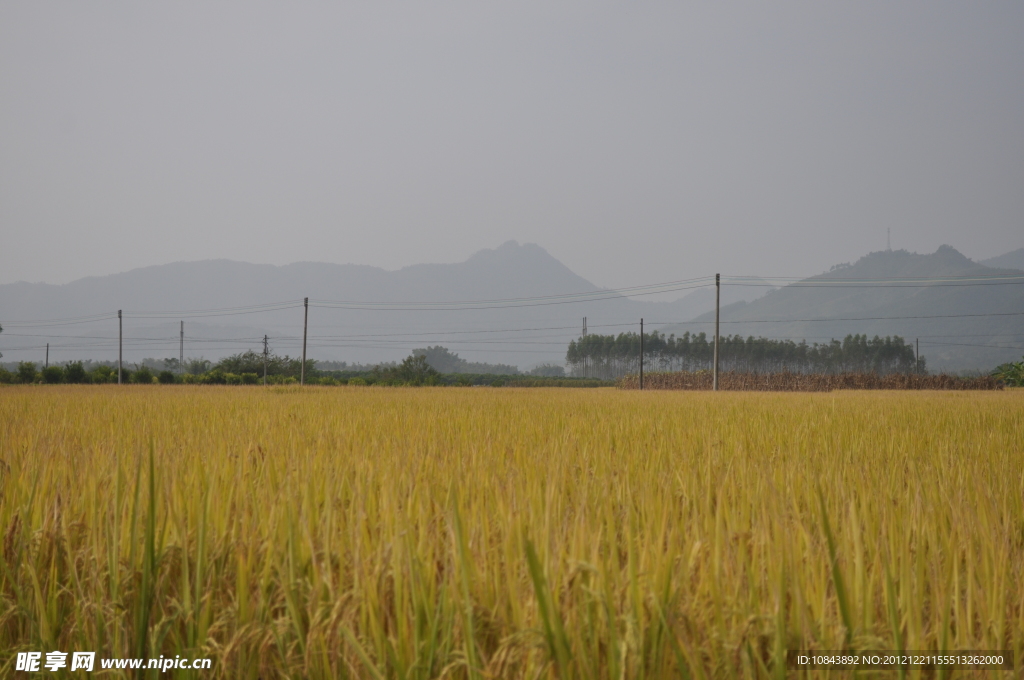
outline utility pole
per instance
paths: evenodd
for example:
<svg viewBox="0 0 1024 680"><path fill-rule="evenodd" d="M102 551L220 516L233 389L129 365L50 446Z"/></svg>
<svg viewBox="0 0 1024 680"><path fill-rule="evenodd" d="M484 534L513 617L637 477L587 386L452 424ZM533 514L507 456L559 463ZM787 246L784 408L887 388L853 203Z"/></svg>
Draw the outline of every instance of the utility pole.
<svg viewBox="0 0 1024 680"><path fill-rule="evenodd" d="M887 251L891 251L891 228L887 228Z"/></svg>
<svg viewBox="0 0 1024 680"><path fill-rule="evenodd" d="M584 347L583 367L584 371L584 378L588 377L588 360L586 347ZM583 324L582 335L585 339L587 335L587 317L583 317Z"/></svg>
<svg viewBox="0 0 1024 680"><path fill-rule="evenodd" d="M300 385L304 385L304 378L306 363L306 350L307 340L308 318L308 297L304 297L304 303L305 311L303 340L302 361L300 377Z"/></svg>
<svg viewBox="0 0 1024 680"><path fill-rule="evenodd" d="M48 365L49 343L47 343L46 346L46 356L44 365L44 369L49 367L48 366Z"/></svg>
<svg viewBox="0 0 1024 680"><path fill-rule="evenodd" d="M181 319L180 326L179 351L179 374L183 373L183 347L184 327L184 323Z"/></svg>
<svg viewBox="0 0 1024 680"><path fill-rule="evenodd" d="M639 384L640 390L643 390L644 384L644 330L643 317L640 320L640 361Z"/></svg>
<svg viewBox="0 0 1024 680"><path fill-rule="evenodd" d="M713 367L713 390L718 392L719 386L719 335L720 313L720 274L716 273L715 281L716 289L715 329Z"/></svg>
<svg viewBox="0 0 1024 680"><path fill-rule="evenodd" d="M123 323L122 320L122 310L118 310L119 328L119 348L118 371L118 385L122 384L122 359L123 355L122 332Z"/></svg>
<svg viewBox="0 0 1024 680"><path fill-rule="evenodd" d="M267 370L268 348L268 338L265 334L263 341L264 349L263 353L264 357L263 366L264 370L263 379L263 385L266 386L267 378Z"/></svg>
<svg viewBox="0 0 1024 680"><path fill-rule="evenodd" d="M915 338L915 351L916 371L919 375L920 371L920 365L919 342L919 338Z"/></svg>

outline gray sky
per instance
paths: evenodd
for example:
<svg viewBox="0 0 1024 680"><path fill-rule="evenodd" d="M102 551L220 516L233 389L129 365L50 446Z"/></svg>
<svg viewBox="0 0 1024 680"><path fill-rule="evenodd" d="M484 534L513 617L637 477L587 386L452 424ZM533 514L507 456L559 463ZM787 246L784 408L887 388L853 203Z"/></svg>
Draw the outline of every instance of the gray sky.
<svg viewBox="0 0 1024 680"><path fill-rule="evenodd" d="M945 242L978 259L1024 246L1024 7L1023 3L687 3L509 3L249 3L4 3L0 8L0 283L24 280L56 283L153 264L218 257L281 264L304 259L395 267L421 262L452 262L510 239L537 243L593 283L611 287L709 274L805 275L883 248L890 227L893 247L928 252Z"/></svg>

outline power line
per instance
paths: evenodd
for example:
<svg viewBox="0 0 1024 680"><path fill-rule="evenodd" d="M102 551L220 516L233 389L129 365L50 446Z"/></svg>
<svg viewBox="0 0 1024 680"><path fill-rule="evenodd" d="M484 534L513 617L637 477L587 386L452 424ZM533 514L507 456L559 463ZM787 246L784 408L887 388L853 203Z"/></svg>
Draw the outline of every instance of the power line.
<svg viewBox="0 0 1024 680"><path fill-rule="evenodd" d="M778 290L801 288L924 288L953 287L970 287L1004 285L1019 285L1024 284L1024 279L1015 281L960 283L943 283L939 282L933 283L891 282L867 283L851 283L847 284L839 283L797 282L789 284L783 288L778 288ZM771 287L772 284L733 283L730 286L749 287Z"/></svg>
<svg viewBox="0 0 1024 680"><path fill-rule="evenodd" d="M893 317L844 317L822 318L784 319L764 319L721 321L722 324L773 323L817 322L850 321L889 320L895 321L917 319L958 318L1012 316L1022 316L1024 312L995 312L993 313L980 313L937 315L913 315ZM715 321L665 321L663 322L653 322L659 325L713 324Z"/></svg>
<svg viewBox="0 0 1024 680"><path fill-rule="evenodd" d="M947 346L982 347L996 349L1011 349L1024 350L1024 346L987 345L979 344L942 342L936 341L921 341L922 344L932 345Z"/></svg>
<svg viewBox="0 0 1024 680"><path fill-rule="evenodd" d="M491 304L487 301L443 302L381 302L377 303L367 302L342 302L315 300L313 306L322 308L370 311L454 311L521 308L582 303L613 299L617 299L700 288L708 286L706 284L695 285L632 293L625 295L601 290L602 295L584 296L575 296L571 299L555 299L551 300L544 298L525 299L521 302L515 299L501 300ZM536 302L527 300L541 300Z"/></svg>
<svg viewBox="0 0 1024 680"><path fill-rule="evenodd" d="M958 283L1007 281L1011 282L1024 283L1024 275L968 276L916 277L858 277L854 278L846 277L834 277L827 274L821 276L829 278L807 277L769 277L747 276L722 276L728 285L740 285L763 282L759 285L772 285L771 282L781 282L785 285L792 285L800 283L816 283L820 282L833 283L888 283L892 284L907 283L932 283L949 282Z"/></svg>
<svg viewBox="0 0 1024 680"><path fill-rule="evenodd" d="M708 287L712 284L712 277L705 276L673 281L583 292L525 297L439 301L351 301L313 300L314 306L342 309L400 311L417 311L422 310L449 311L542 306L634 297ZM975 276L859 278L830 277L826 279L783 277L724 276L726 286L774 287L773 281L784 283L786 288L797 287L913 287L993 285L1024 285L1024 276ZM299 299L251 305L185 310L153 311L125 311L122 316L135 319L192 318L216 317L253 314L294 309L304 304ZM34 326L38 327L92 323L115 318L112 312L58 319L7 321L8 327Z"/></svg>

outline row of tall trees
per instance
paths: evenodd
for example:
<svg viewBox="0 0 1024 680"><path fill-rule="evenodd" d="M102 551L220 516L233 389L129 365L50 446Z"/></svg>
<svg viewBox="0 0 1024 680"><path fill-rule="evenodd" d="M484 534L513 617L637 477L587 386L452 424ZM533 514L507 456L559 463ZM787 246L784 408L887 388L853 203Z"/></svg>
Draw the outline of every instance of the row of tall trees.
<svg viewBox="0 0 1024 680"><path fill-rule="evenodd" d="M719 360L720 370L756 373L792 372L797 373L824 373L871 372L882 374L924 372L924 358L918 364L914 347L899 336L869 338L865 335L849 335L841 341L809 344L805 342L736 336L720 337ZM572 375L610 379L639 371L640 351L640 334L631 332L615 335L586 335L570 342L566 357ZM645 371L695 371L712 369L715 341L704 333L692 334L688 332L678 337L655 332L644 333L644 351Z"/></svg>

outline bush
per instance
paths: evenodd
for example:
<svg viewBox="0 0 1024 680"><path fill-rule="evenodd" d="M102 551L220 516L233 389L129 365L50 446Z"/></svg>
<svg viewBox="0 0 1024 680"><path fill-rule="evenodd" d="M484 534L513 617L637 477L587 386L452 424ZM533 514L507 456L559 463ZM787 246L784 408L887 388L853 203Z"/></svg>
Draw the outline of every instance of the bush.
<svg viewBox="0 0 1024 680"><path fill-rule="evenodd" d="M9 384L13 382L15 377L16 376L2 367L0 367L0 384Z"/></svg>
<svg viewBox="0 0 1024 680"><path fill-rule="evenodd" d="M34 383L37 378L37 373L35 365L33 362L19 362L17 372L18 381L23 384L27 384Z"/></svg>
<svg viewBox="0 0 1024 680"><path fill-rule="evenodd" d="M255 373L251 372L241 373L241 383L247 385L254 385L258 383L259 376Z"/></svg>
<svg viewBox="0 0 1024 680"><path fill-rule="evenodd" d="M230 373L225 373L225 380L228 385L242 385L242 380L241 376L236 374Z"/></svg>
<svg viewBox="0 0 1024 680"><path fill-rule="evenodd" d="M97 383L104 383L117 382L117 373L116 369L109 366L102 365L95 368L92 372L92 382Z"/></svg>
<svg viewBox="0 0 1024 680"><path fill-rule="evenodd" d="M47 366L41 373L42 381L48 384L57 384L63 382L64 372L62 368L58 366Z"/></svg>
<svg viewBox="0 0 1024 680"><path fill-rule="evenodd" d="M149 368L145 366L141 366L134 374L131 381L137 384L152 384L154 380L154 376Z"/></svg>
<svg viewBox="0 0 1024 680"><path fill-rule="evenodd" d="M168 370L164 370L159 373L157 377L160 384L173 384L175 381L175 376L172 372Z"/></svg>
<svg viewBox="0 0 1024 680"><path fill-rule="evenodd" d="M1013 387L1024 387L1024 358L1020 362L1004 364L998 367L993 371L992 376L1002 381L1005 385Z"/></svg>
<svg viewBox="0 0 1024 680"><path fill-rule="evenodd" d="M219 369L213 369L213 370L200 376L200 384L209 384L220 385L227 384L226 374Z"/></svg>
<svg viewBox="0 0 1024 680"><path fill-rule="evenodd" d="M64 368L64 378L67 383L76 384L86 383L89 382L89 377L81 361L67 364Z"/></svg>
<svg viewBox="0 0 1024 680"><path fill-rule="evenodd" d="M353 377L348 380L347 384L354 386L363 386L367 385L367 381L360 377Z"/></svg>

